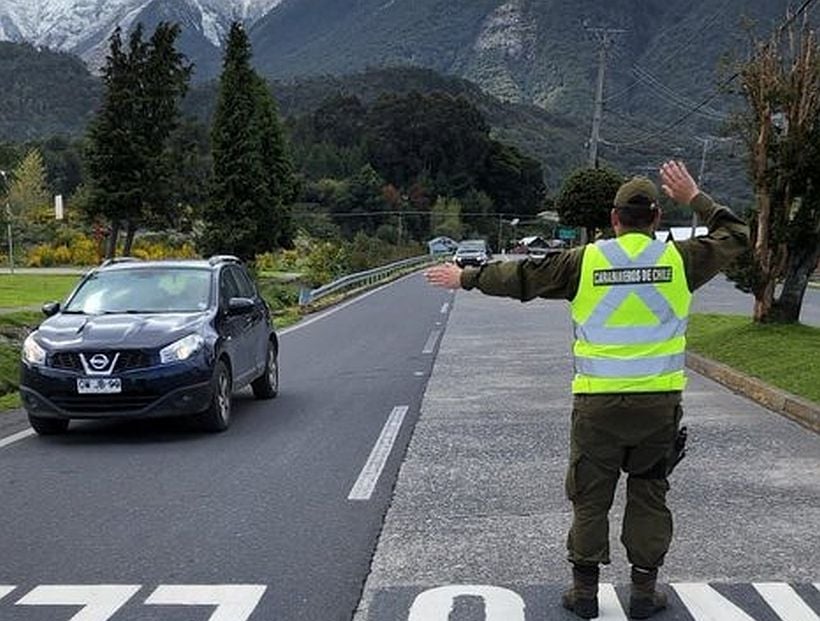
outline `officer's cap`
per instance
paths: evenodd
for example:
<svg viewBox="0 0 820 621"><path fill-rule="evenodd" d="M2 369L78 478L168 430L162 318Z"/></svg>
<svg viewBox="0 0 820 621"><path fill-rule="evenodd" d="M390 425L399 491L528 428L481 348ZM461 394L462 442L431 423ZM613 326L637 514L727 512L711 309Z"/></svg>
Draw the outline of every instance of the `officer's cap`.
<svg viewBox="0 0 820 621"><path fill-rule="evenodd" d="M624 183L619 189L614 200L614 206L619 208L640 207L648 207L656 204L659 198L659 193L657 187L648 177L637 176Z"/></svg>

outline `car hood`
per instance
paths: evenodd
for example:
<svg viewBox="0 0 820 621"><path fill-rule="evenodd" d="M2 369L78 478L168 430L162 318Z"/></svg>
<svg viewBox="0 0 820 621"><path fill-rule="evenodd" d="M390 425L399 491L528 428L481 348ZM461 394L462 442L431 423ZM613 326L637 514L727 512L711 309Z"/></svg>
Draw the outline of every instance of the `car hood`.
<svg viewBox="0 0 820 621"><path fill-rule="evenodd" d="M51 349L140 349L159 348L198 330L207 319L207 313L185 313L180 314L146 315L112 314L108 315L87 315L59 314L46 320L37 331L37 340Z"/></svg>

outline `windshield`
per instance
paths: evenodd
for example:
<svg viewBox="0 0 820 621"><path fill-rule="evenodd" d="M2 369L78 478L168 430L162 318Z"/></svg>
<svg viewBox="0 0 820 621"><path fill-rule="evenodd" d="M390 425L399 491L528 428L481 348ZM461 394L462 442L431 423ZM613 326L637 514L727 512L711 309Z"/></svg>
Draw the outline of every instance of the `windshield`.
<svg viewBox="0 0 820 621"><path fill-rule="evenodd" d="M86 279L63 311L88 314L127 313L169 313L200 312L208 308L211 292L211 274L210 270L191 268L141 268L135 269L104 271L93 274Z"/></svg>
<svg viewBox="0 0 820 621"><path fill-rule="evenodd" d="M458 246L458 251L485 251L486 247L485 243L481 241L477 241L475 242L464 242Z"/></svg>

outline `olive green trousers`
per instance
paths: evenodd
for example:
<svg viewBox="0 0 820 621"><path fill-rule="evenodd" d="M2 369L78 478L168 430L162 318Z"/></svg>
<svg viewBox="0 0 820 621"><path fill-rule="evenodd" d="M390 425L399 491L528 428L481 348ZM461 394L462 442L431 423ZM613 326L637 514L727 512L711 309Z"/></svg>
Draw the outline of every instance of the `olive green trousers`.
<svg viewBox="0 0 820 621"><path fill-rule="evenodd" d="M662 565L671 541L673 529L672 515L665 503L669 488L665 463L672 453L682 413L680 392L643 394L637 393L594 395L575 395L572 417L570 463L566 480L567 495L573 506L573 520L567 543L570 561L577 564L608 564L610 560L608 516L621 471L627 473L626 504L620 539L627 551L629 562L642 568L654 568Z"/></svg>

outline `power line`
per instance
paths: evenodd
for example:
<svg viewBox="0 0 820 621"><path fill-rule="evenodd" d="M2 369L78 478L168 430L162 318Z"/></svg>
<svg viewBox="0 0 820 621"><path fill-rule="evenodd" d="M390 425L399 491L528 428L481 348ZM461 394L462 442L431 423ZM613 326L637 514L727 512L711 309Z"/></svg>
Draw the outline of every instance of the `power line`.
<svg viewBox="0 0 820 621"><path fill-rule="evenodd" d="M699 103L693 108L665 127L658 131L639 139L631 141L619 143L609 143L609 146L620 147L627 147L641 144L653 138L662 136L678 126L707 106L721 94L722 90L740 76L741 72L736 71L718 85L714 92ZM782 24L777 30L778 34L780 33L811 7L818 0L805 0L801 7Z"/></svg>

